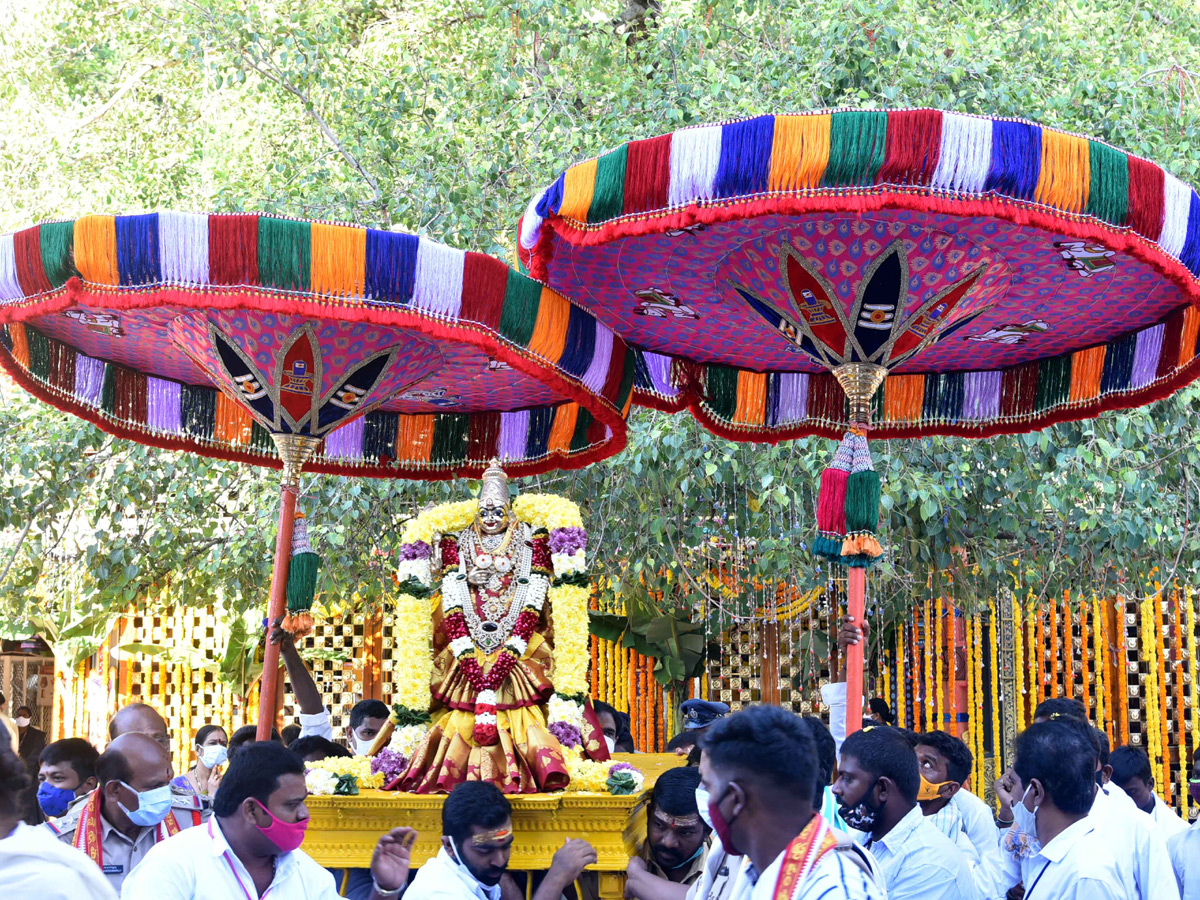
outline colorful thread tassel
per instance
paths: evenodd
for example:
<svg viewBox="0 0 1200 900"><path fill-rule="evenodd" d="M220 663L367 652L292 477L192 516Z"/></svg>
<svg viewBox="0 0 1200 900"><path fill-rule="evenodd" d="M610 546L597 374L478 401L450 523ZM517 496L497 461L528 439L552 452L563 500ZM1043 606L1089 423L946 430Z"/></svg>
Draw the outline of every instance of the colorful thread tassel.
<svg viewBox="0 0 1200 900"><path fill-rule="evenodd" d="M322 560L313 550L308 538L306 521L303 511L297 511L294 521L291 551L286 590L288 612L282 624L282 628L296 637L304 637L313 632L314 624L311 609L315 594L317 578Z"/></svg>
<svg viewBox="0 0 1200 900"><path fill-rule="evenodd" d="M873 465L865 435L852 430L847 433L837 450L833 462L822 473L817 508L818 535L813 550L818 555L848 567L868 567L882 555L882 549L876 536L881 490L880 478Z"/></svg>

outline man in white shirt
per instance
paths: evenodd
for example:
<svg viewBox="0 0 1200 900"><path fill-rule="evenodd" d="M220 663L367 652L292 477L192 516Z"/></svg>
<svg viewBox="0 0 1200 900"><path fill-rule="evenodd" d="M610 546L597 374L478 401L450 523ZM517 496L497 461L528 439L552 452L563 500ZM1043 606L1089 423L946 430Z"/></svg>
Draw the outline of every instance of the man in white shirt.
<svg viewBox="0 0 1200 900"><path fill-rule="evenodd" d="M1035 724L1066 723L1086 735L1092 747L1093 799L1087 815L1094 826L1096 838L1104 849L1105 862L1115 871L1120 881L1123 896L1136 900L1177 900L1178 892L1165 844L1150 818L1139 814L1133 803L1111 784L1102 784L1104 772L1100 752L1104 744L1096 730L1081 720L1062 716L1034 722ZM1038 839L1020 820L1021 813L1016 808L1020 795L1019 778L1012 768L995 785L1001 803L1001 817L1011 820L1016 813L1017 821L1001 838L1001 860L1006 863L1011 855L1027 847L1039 848Z"/></svg>
<svg viewBox="0 0 1200 900"><path fill-rule="evenodd" d="M966 853L970 865L975 866L987 855L996 852L998 835L993 810L959 781L954 789L943 783L937 796L921 801L922 812L931 819L933 824ZM830 730L839 752L845 737L846 703L846 683L842 681L821 686L822 700L829 706ZM865 621L860 629L850 616L845 616L838 634L838 644L841 649L865 639L870 630ZM943 754L931 745L940 742L941 738L930 738L917 753L920 761L922 751L930 759ZM956 740L966 753L968 776L973 760L961 741L946 733L946 740ZM945 782L950 776L936 777L943 768L934 758L935 766L931 774L939 781ZM952 826L957 824L962 831L956 835ZM929 781L928 775L922 771L922 780ZM858 840L858 835L851 829L847 831ZM949 802L938 800L948 796Z"/></svg>
<svg viewBox="0 0 1200 900"><path fill-rule="evenodd" d="M1109 759L1112 775L1110 783L1118 786L1133 802L1138 808L1149 815L1158 828L1164 840L1168 840L1175 834L1187 830L1188 824L1156 794L1154 782L1149 760L1144 750L1129 746L1122 746L1113 751Z"/></svg>
<svg viewBox="0 0 1200 900"><path fill-rule="evenodd" d="M1195 823L1184 831L1174 835L1167 841L1168 851L1181 895L1183 900L1200 900L1200 828ZM1188 791L1190 799L1196 803L1200 803L1200 754L1194 753L1188 779Z"/></svg>
<svg viewBox="0 0 1200 900"><path fill-rule="evenodd" d="M22 821L22 804L32 781L24 762L12 748L8 730L0 722L0 896L11 898L37 897L41 900L115 900L116 895L97 866L83 853L59 842L45 829L29 826Z"/></svg>
<svg viewBox="0 0 1200 900"><path fill-rule="evenodd" d="M1125 900L1130 897L1118 867L1117 856L1095 818L1088 815L1095 791L1095 746L1086 724L1066 717L1059 720L1034 723L1016 739L1014 766L1006 776L1004 788L1016 821L1016 830L1025 837L1001 854L1001 870L995 871L991 897L1003 897L1015 884L1024 884L1024 900Z"/></svg>
<svg viewBox="0 0 1200 900"><path fill-rule="evenodd" d="M742 882L751 889L749 900L771 900L781 891L794 900L881 900L886 895L878 883L872 860L846 836L834 831L814 809L818 763L808 726L798 716L777 707L756 705L713 723L705 737L700 765L701 785L697 794L697 808L720 839L722 853L748 857L750 865Z"/></svg>
<svg viewBox="0 0 1200 900"><path fill-rule="evenodd" d="M309 820L305 801L307 794L303 761L277 742L261 742L244 745L230 764L213 801L213 815L206 824L188 830L155 846L123 885L121 900L227 900L270 896L271 900L337 900L338 892L331 874L299 849ZM409 869L411 848L417 834L410 828L396 828L380 838L371 861L372 900L394 900L406 886Z"/></svg>
<svg viewBox="0 0 1200 900"><path fill-rule="evenodd" d="M890 900L921 898L928 900L973 900L976 888L966 859L957 845L929 822L916 801L921 784L916 755L906 735L894 727L876 726L849 735L842 745L838 779L832 788L841 806L842 818L852 827L868 835L865 846L877 860Z"/></svg>
<svg viewBox="0 0 1200 900"><path fill-rule="evenodd" d="M478 781L459 784L445 800L442 809L442 850L421 867L405 895L405 900L500 900L503 882L507 882L507 894L515 895L517 889L507 871L514 839L510 803L495 785ZM597 861L596 851L584 840L570 839L556 853L532 900L559 900L566 888L574 883L587 866Z"/></svg>

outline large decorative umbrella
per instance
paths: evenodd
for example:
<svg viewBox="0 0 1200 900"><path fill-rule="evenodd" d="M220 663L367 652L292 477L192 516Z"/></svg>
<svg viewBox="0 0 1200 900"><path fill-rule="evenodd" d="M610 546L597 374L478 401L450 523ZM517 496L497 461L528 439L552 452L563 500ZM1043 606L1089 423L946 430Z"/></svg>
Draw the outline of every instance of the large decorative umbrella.
<svg viewBox="0 0 1200 900"><path fill-rule="evenodd" d="M27 391L120 437L283 470L280 517L269 616L273 621L289 608L287 627L299 634L312 627L307 609L316 579L316 558L294 519L300 469L339 474L434 479L478 474L495 457L516 475L584 465L622 450L635 363L623 341L582 308L488 256L456 250L409 234L259 215L198 215L163 212L136 216L96 216L43 224L0 238L0 363ZM278 674L278 647L268 643L258 736L269 734Z"/></svg>
<svg viewBox="0 0 1200 900"><path fill-rule="evenodd" d="M712 431L736 440L773 441L805 435L847 435L821 481L815 551L849 567L850 614L862 618L866 566L882 552L875 537L879 490L864 436L987 435L1025 431L1162 399L1198 375L1200 197L1163 168L1105 144L1024 121L921 110L840 111L761 117L687 129L626 145L571 167L531 202L520 225L520 252L532 275L574 298L643 350L635 391L639 402L669 410L687 408ZM850 649L848 694L861 697L862 646Z"/></svg>

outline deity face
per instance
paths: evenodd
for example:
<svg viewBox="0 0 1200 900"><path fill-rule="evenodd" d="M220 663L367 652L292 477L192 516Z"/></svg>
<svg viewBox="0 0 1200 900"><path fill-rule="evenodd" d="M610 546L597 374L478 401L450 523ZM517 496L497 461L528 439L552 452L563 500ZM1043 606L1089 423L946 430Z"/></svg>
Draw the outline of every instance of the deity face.
<svg viewBox="0 0 1200 900"><path fill-rule="evenodd" d="M504 505L492 499L488 499L481 502L479 508L478 518L481 531L487 534L496 534L504 531L508 524L508 514Z"/></svg>

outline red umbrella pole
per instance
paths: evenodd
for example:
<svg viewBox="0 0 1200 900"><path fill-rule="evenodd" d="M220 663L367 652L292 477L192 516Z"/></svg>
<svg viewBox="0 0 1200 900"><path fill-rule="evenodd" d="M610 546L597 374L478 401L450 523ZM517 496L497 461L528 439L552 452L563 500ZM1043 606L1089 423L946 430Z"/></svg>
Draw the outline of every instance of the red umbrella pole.
<svg viewBox="0 0 1200 900"><path fill-rule="evenodd" d="M850 734L860 730L862 722L863 696L864 643L860 642L846 647L846 733ZM866 569L862 567L851 567L848 571L848 614L853 617L854 623L861 628L865 613L865 597Z"/></svg>
<svg viewBox="0 0 1200 900"><path fill-rule="evenodd" d="M281 487L280 511L271 590L268 608L268 629L286 610L286 589L295 511L298 490L295 486L286 484ZM265 650L263 674L261 681L256 740L260 741L269 740L276 713L275 705L280 661L280 645L268 641Z"/></svg>
<svg viewBox="0 0 1200 900"><path fill-rule="evenodd" d="M268 613L268 628L286 612L286 593L295 510L299 488L299 477L302 466L314 453L320 441L299 435L284 435L272 434L283 465L279 521ZM256 739L260 741L269 740L276 715L276 702L280 661L280 646L268 640L265 648L263 672L260 684L260 695Z"/></svg>

